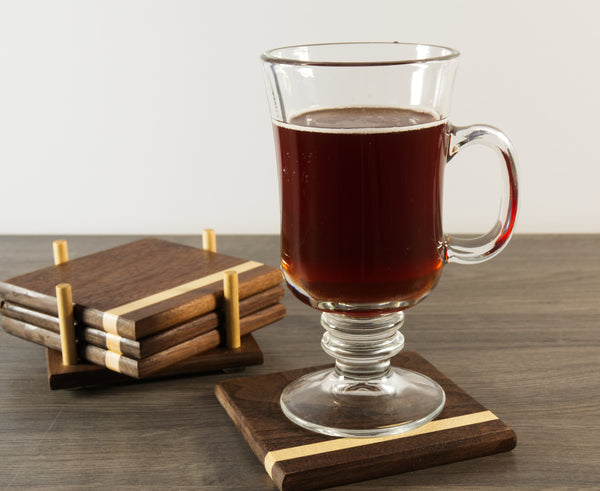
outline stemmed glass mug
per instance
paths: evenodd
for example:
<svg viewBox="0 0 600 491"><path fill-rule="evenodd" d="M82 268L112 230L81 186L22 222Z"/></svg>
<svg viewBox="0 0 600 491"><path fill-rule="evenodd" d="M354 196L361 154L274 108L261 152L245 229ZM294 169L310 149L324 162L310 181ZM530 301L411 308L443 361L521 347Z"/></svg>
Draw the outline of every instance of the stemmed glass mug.
<svg viewBox="0 0 600 491"><path fill-rule="evenodd" d="M328 435L358 437L388 435L411 430L437 417L445 404L445 392L436 382L421 374L391 366L389 360L403 348L403 311L425 298L436 285L447 262L474 264L493 258L509 243L517 213L518 194L515 153L507 137L495 128L483 125L456 127L449 122L448 113L459 53L447 47L398 43L345 43L285 47L268 51L262 55L273 124L280 181L281 215L281 263L287 285L299 299L322 312L321 323L325 330L321 345L335 360L335 367L298 378L284 390L279 401L286 416L301 427ZM441 214L444 167L462 148L479 142L498 151L504 184L498 220L489 232L474 239L443 235Z"/></svg>

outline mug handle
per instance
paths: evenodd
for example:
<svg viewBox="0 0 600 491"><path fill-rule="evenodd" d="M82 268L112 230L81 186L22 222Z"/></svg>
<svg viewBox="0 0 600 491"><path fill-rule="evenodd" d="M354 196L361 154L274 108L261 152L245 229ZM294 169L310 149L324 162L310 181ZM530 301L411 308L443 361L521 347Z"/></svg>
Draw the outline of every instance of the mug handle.
<svg viewBox="0 0 600 491"><path fill-rule="evenodd" d="M450 142L448 147L447 162L451 161L461 149L469 145L479 143L487 146L499 152L501 159L505 164L505 170L502 174L503 178L503 188L498 218L495 224L489 232L483 235L473 238L446 236L446 262L451 262L463 264L476 264L490 259L499 253L508 243L512 235L517 215L518 197L517 159L511 142L502 132L493 127L485 125L476 125L460 127L449 124Z"/></svg>

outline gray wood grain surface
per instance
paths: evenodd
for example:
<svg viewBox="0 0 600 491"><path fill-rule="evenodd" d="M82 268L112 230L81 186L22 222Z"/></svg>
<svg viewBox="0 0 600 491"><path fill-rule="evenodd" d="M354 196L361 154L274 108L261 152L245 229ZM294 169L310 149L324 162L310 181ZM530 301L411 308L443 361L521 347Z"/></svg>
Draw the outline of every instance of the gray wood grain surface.
<svg viewBox="0 0 600 491"><path fill-rule="evenodd" d="M456 487L478 489L489 486L524 487L600 487L600 257L597 251L599 235L518 235L498 258L478 266L447 265L441 283L427 300L408 312L405 327L406 349L416 350L517 431L518 445L512 452L349 485L343 489L361 490L392 489L399 487ZM127 487L226 490L274 490L273 484L214 396L215 383L240 374L215 374L74 391L51 391L47 388L44 349L0 331L0 487L103 488ZM284 300L289 312L285 319L255 334L265 356L265 365L247 368L246 375L268 373L330 362L319 346L321 331L318 314L287 293ZM58 237L0 237L0 280L52 264L51 240ZM220 252L278 265L278 238L274 236L223 236L217 240ZM131 240L138 237L89 237L68 237L71 259ZM165 238L201 247L201 237L179 236Z"/></svg>

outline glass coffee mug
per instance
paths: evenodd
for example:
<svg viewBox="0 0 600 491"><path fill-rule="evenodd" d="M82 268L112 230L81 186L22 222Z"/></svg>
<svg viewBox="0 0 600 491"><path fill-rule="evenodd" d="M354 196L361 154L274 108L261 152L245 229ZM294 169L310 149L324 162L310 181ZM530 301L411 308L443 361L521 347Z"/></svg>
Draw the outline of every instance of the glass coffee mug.
<svg viewBox="0 0 600 491"><path fill-rule="evenodd" d="M443 389L427 376L391 366L389 359L403 349L404 339L399 331L404 321L403 311L425 298L436 285L447 262L474 264L494 257L508 243L515 223L518 199L516 159L508 138L490 126L455 127L447 120L459 53L446 47L395 43L345 43L286 47L265 52L263 57L279 167L281 203L281 264L288 287L299 299L322 312L322 348L335 359L335 367L303 376L284 389L280 401L284 414L299 426L328 435L357 437L387 435L411 430L435 418L445 405ZM497 224L485 235L468 239L443 235L441 213L444 166L466 145L481 143L498 150L503 170L504 188Z"/></svg>

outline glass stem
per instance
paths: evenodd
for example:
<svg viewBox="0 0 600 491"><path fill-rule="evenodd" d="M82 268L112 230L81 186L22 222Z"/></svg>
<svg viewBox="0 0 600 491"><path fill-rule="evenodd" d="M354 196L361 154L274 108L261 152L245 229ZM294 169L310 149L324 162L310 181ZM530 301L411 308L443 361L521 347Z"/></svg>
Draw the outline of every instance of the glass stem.
<svg viewBox="0 0 600 491"><path fill-rule="evenodd" d="M399 331L405 321L403 312L392 313L368 317L358 317L332 313L322 313L321 322L326 331L323 336L321 344L326 353L333 357L336 361L335 370L339 377L362 380L385 377L390 369L390 358L402 350L404 343L404 337Z"/></svg>

